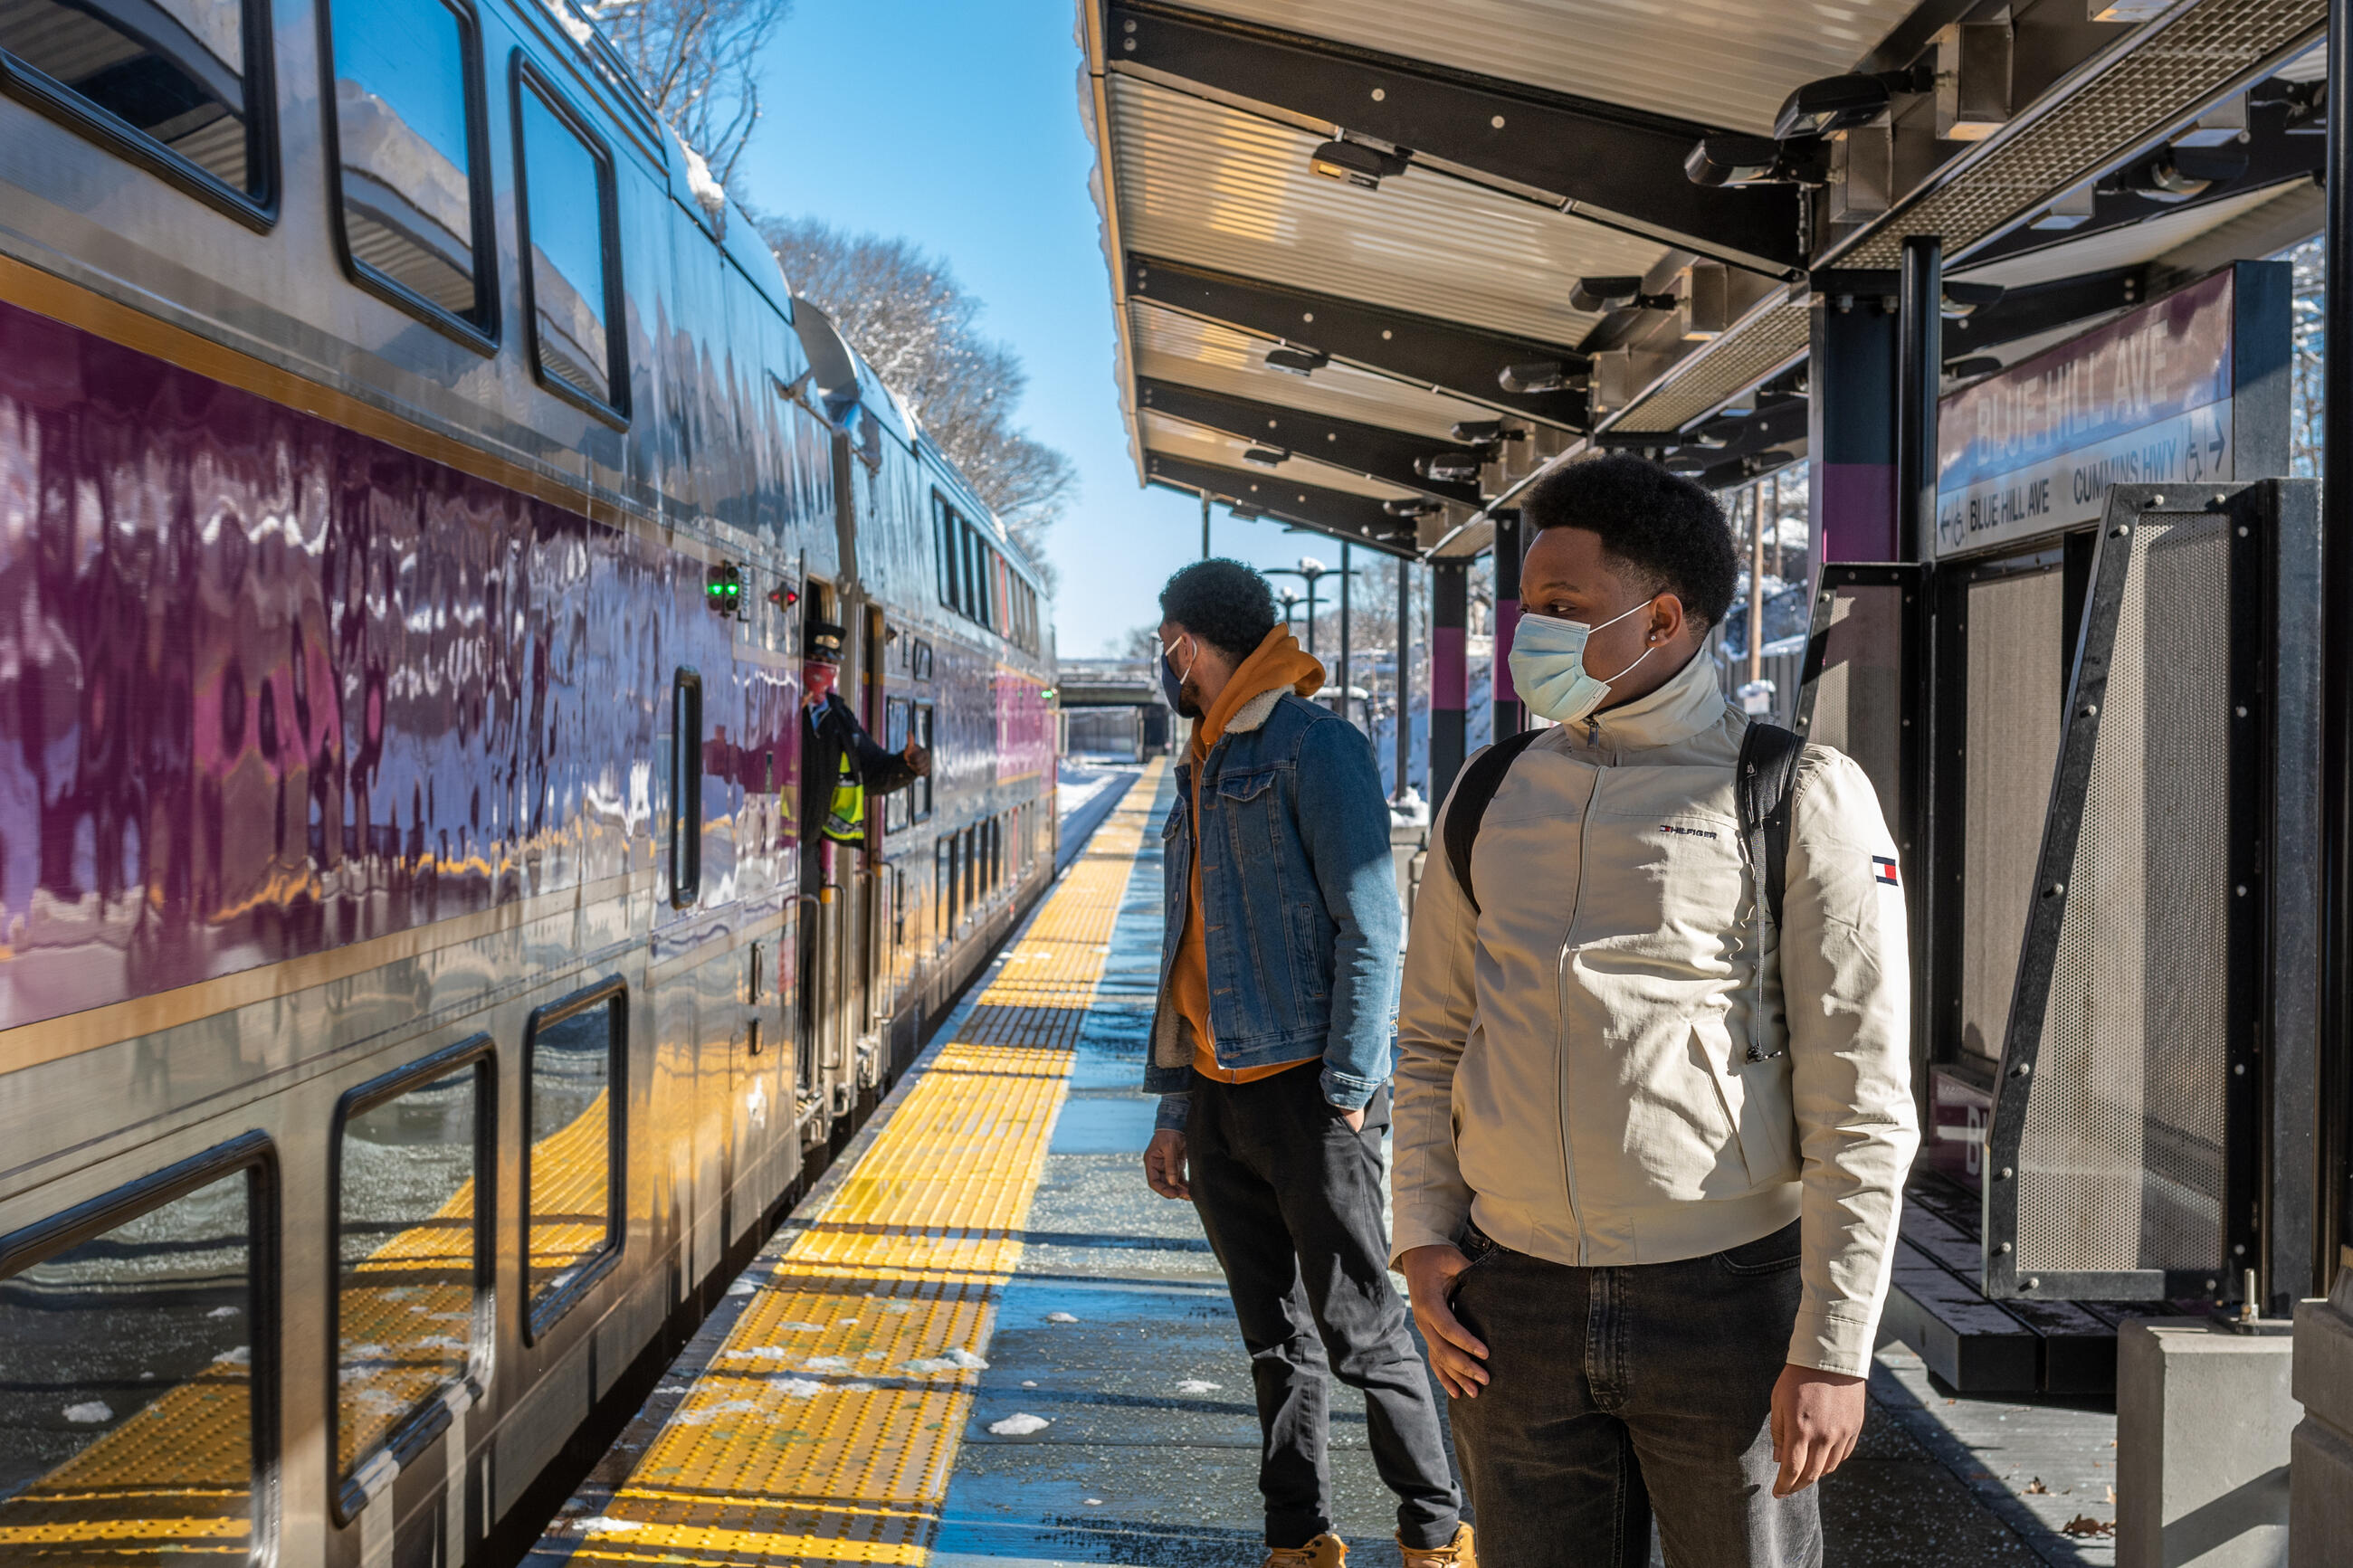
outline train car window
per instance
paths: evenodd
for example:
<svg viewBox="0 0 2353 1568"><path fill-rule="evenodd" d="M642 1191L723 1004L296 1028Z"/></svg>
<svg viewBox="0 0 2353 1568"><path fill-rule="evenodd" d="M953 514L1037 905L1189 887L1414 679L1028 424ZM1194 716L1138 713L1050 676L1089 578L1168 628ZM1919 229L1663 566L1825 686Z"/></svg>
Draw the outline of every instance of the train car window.
<svg viewBox="0 0 2353 1568"><path fill-rule="evenodd" d="M934 540L938 576L938 596L940 603L951 608L959 608L956 566L957 537L955 514L943 497L935 491L932 496L934 521Z"/></svg>
<svg viewBox="0 0 2353 1568"><path fill-rule="evenodd" d="M927 774L917 779L905 793L913 797L914 818L918 822L930 819L934 804L934 775ZM928 752L934 746L934 706L929 703L914 704L912 718L914 740ZM927 664L929 651L927 644L924 649Z"/></svg>
<svg viewBox="0 0 2353 1568"><path fill-rule="evenodd" d="M618 1255L624 1187L622 1104L628 1026L626 988L617 976L540 1008L530 1018L524 1042L525 1121L528 1141L524 1155L526 1337L534 1339L564 1314Z"/></svg>
<svg viewBox="0 0 2353 1568"><path fill-rule="evenodd" d="M920 680L929 680L933 674L933 647L927 639L913 639L913 646L911 657L911 673L913 679Z"/></svg>
<svg viewBox="0 0 2353 1568"><path fill-rule="evenodd" d="M442 0L339 0L321 11L332 65L330 90L342 243L355 276L406 308L425 307L427 321L452 320L474 330L470 339L487 347L491 327L490 224L483 205L477 37L471 19Z"/></svg>
<svg viewBox="0 0 2353 1568"><path fill-rule="evenodd" d="M134 1547L144 1555L202 1554L215 1561L266 1559L275 1489L256 1480L275 1471L277 1185L270 1143L255 1131L0 1240L0 1539L21 1542L24 1556L96 1563Z"/></svg>
<svg viewBox="0 0 2353 1568"><path fill-rule="evenodd" d="M266 129L269 107L268 7L252 0L0 0L0 84L50 115L258 226L266 226L271 196Z"/></svg>
<svg viewBox="0 0 2353 1568"><path fill-rule="evenodd" d="M614 327L612 301L617 295L611 162L601 144L518 57L516 92L523 247L536 363L542 381L553 390L586 401L594 410L624 412L619 389L627 384L621 363L621 335Z"/></svg>
<svg viewBox="0 0 2353 1568"><path fill-rule="evenodd" d="M333 1415L338 1517L345 1523L367 1504L379 1451L407 1464L448 1424L448 1394L461 1390L468 1399L491 1329L478 1310L491 1289L492 1205L483 1200L491 1183L494 1135L491 1039L480 1035L353 1089L337 1107L332 1172L335 1278L330 1302L337 1371Z"/></svg>
<svg viewBox="0 0 2353 1568"><path fill-rule="evenodd" d="M968 618L977 620L979 616L979 571L977 540L970 523L960 520L958 524L960 596L959 609Z"/></svg>
<svg viewBox="0 0 2353 1568"><path fill-rule="evenodd" d="M961 892L962 906L968 911L978 897L978 835L976 826L966 828L959 835L963 872Z"/></svg>
<svg viewBox="0 0 2353 1568"><path fill-rule="evenodd" d="M702 796L703 733L702 689L697 671L682 667L674 672L670 752L670 897L674 909L690 907L699 900L703 816Z"/></svg>

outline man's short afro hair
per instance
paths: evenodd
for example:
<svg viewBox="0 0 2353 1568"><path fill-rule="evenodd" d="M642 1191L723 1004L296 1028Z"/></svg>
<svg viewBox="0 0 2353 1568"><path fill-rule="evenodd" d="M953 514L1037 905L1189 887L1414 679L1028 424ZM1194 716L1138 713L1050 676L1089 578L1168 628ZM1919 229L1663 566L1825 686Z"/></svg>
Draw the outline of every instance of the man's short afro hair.
<svg viewBox="0 0 2353 1568"><path fill-rule="evenodd" d="M1606 554L1661 592L1672 591L1702 629L1720 624L1734 599L1740 565L1727 521L1714 495L1698 483L1630 454L1620 453L1567 464L1535 485L1523 504L1523 520L1532 532L1563 527L1581 528L1599 535Z"/></svg>
<svg viewBox="0 0 2353 1568"><path fill-rule="evenodd" d="M1158 596L1164 620L1177 623L1232 659L1241 660L1254 652L1278 621L1274 600L1266 580L1253 568L1231 559L1213 558L1192 563L1173 574Z"/></svg>

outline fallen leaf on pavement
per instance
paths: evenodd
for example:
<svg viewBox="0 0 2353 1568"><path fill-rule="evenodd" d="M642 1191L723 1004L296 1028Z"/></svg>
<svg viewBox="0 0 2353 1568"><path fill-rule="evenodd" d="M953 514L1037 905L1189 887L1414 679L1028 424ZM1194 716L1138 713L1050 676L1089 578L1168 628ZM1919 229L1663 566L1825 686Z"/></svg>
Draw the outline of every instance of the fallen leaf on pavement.
<svg viewBox="0 0 2353 1568"><path fill-rule="evenodd" d="M2038 1477L2031 1480L2024 1489L2025 1493L2031 1495L2048 1495L2051 1489Z"/></svg>
<svg viewBox="0 0 2353 1568"><path fill-rule="evenodd" d="M2097 1520L2088 1515L2079 1515L2062 1528L2064 1534L2075 1537L2113 1536L2116 1528L2114 1522Z"/></svg>

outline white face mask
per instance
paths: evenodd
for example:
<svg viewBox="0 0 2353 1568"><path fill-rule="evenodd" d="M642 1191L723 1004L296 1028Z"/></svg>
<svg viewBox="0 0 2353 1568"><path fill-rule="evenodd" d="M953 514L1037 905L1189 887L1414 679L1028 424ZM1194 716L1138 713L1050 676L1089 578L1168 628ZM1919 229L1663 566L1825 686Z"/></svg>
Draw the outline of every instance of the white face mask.
<svg viewBox="0 0 2353 1568"><path fill-rule="evenodd" d="M1531 712L1558 723L1571 723L1588 716L1609 694L1611 683L1632 670L1653 650L1648 645L1634 663L1604 680L1586 672L1583 655L1591 635L1649 607L1648 600L1599 626L1525 612L1515 626L1508 662L1514 685Z"/></svg>

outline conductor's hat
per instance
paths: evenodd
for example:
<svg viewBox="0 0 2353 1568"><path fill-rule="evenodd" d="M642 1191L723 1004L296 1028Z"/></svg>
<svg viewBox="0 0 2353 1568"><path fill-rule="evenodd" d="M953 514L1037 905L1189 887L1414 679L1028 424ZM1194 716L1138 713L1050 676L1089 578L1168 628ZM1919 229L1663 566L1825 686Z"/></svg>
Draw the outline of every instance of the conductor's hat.
<svg viewBox="0 0 2353 1568"><path fill-rule="evenodd" d="M819 662L839 665L841 661L845 630L836 624L812 619L806 623L805 644L805 658Z"/></svg>

